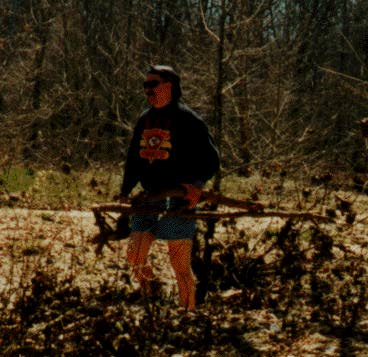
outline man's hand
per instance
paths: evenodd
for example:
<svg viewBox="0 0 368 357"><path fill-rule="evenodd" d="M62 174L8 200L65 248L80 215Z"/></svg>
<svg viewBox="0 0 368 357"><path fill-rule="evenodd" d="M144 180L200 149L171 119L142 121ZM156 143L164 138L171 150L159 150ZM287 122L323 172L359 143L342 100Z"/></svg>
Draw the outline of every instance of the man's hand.
<svg viewBox="0 0 368 357"><path fill-rule="evenodd" d="M185 188L186 189L186 193L184 197L184 199L188 201L188 209L194 209L198 203L200 199L202 192L202 190L194 185L190 184L182 184Z"/></svg>
<svg viewBox="0 0 368 357"><path fill-rule="evenodd" d="M119 195L118 199L120 203L128 204L131 203L131 199L129 197L121 195Z"/></svg>

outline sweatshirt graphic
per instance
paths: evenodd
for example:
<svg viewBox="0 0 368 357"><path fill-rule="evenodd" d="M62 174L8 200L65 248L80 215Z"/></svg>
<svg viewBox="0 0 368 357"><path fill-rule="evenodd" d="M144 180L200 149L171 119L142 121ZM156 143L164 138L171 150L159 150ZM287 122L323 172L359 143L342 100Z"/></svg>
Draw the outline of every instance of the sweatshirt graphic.
<svg viewBox="0 0 368 357"><path fill-rule="evenodd" d="M140 157L144 159L148 159L151 164L155 160L167 160L170 155L169 149L171 149L170 135L170 131L161 129L147 129L143 131L142 136L140 143L141 148L140 153Z"/></svg>

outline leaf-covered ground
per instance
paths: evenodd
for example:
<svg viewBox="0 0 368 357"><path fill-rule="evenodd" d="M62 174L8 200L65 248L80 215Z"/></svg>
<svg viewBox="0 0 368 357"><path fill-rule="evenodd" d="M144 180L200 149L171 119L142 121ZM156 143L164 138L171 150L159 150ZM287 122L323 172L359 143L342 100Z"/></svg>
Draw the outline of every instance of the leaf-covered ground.
<svg viewBox="0 0 368 357"><path fill-rule="evenodd" d="M0 221L0 352L1 356L72 356L79 355L102 356L290 356L364 356L368 355L367 271L368 223L367 213L368 201L367 196L362 196L355 203L358 209L353 223L347 224L346 213L336 210L338 224L314 224L276 219L242 218L235 221L227 220L217 224L215 239L210 240L211 265L208 270L203 264L203 252L193 262L195 271L202 275L200 284L206 282L207 298L194 313L183 312L178 308L175 282L163 242L155 242L150 257L156 273L163 283L159 299L145 301L139 295L125 259L126 241L112 242L113 251L105 247L102 257L96 257L93 246L89 241L97 231L91 212L76 211L35 211L24 209L1 208ZM203 234L199 232L199 245L203 251Z"/></svg>

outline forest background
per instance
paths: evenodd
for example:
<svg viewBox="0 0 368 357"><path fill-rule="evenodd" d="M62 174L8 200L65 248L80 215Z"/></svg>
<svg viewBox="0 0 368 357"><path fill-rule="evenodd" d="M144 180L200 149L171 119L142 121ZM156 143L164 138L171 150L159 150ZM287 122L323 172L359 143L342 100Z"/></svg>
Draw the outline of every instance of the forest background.
<svg viewBox="0 0 368 357"><path fill-rule="evenodd" d="M149 64L170 64L181 74L185 102L201 114L210 127L221 150L224 177L228 172L248 176L252 171L273 172L281 169L303 176L318 172L363 173L367 171L367 148L359 126L360 120L368 114L368 2L356 0L237 0L164 0L150 1L124 0L2 0L0 6L0 124L2 135L0 146L2 168L19 163L26 166L68 170L72 168L77 170L101 164L115 166L124 161L129 140L138 114L146 105L142 89L142 82Z"/></svg>
<svg viewBox="0 0 368 357"><path fill-rule="evenodd" d="M0 285L0 354L4 356L24 355L163 356L305 356L367 356L368 347L368 241L368 128L361 119L368 117L368 0L0 0ZM228 197L257 200L265 210L248 211L225 219L228 207L217 206L218 219L200 220L194 243L192 267L197 279L198 310L193 315L180 314L176 304L175 282L163 242L156 242L150 258L164 285L159 301L141 301L125 258L127 240L115 241L97 257L92 242L98 231L90 208L92 203L110 202L118 192L128 145L139 113L146 107L142 84L149 64L171 64L181 75L184 102L202 115L213 135L222 157L222 171L211 184ZM297 220L305 212L313 214Z"/></svg>

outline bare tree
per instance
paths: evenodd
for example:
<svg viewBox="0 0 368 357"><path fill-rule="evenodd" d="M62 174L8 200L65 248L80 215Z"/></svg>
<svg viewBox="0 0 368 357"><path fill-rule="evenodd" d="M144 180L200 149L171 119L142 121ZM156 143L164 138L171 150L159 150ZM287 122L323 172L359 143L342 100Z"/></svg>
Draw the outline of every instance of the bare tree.
<svg viewBox="0 0 368 357"><path fill-rule="evenodd" d="M140 82L149 63L168 63L173 65L183 76L184 100L201 113L210 126L221 149L224 171L247 175L251 166L258 170L275 160L296 168L305 164L322 162L341 167L352 165L362 145L357 139L358 121L367 114L366 97L367 65L367 20L363 15L367 9L366 2L349 0L309 1L271 0L210 1L206 0L163 0L152 2L133 0L114 0L16 1L4 0L0 5L0 66L1 84L0 112L2 123L14 123L3 128L19 140L17 147L23 147L27 158L45 163L63 161L82 163L111 160L115 162L123 159L133 122L144 104Z"/></svg>

